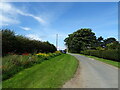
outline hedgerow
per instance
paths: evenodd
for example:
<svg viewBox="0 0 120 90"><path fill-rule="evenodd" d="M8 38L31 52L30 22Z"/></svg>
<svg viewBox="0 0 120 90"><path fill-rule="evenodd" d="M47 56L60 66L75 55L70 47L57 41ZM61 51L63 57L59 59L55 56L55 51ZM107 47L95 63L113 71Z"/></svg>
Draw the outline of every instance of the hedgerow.
<svg viewBox="0 0 120 90"><path fill-rule="evenodd" d="M19 54L26 53L33 53L31 54L36 53L40 53L38 52L45 53L52 53L56 51L57 50L55 46L54 45L49 43L48 41L46 42L35 40L30 39L24 36L18 35L15 34L15 32L7 29L3 30L0 31L1 33L2 31L2 55L4 56L10 53L15 53Z"/></svg>
<svg viewBox="0 0 120 90"><path fill-rule="evenodd" d="M96 56L102 58L108 59L116 61L119 61L120 59L119 55L120 51L118 50L84 50L86 51L81 51L81 53L87 55Z"/></svg>

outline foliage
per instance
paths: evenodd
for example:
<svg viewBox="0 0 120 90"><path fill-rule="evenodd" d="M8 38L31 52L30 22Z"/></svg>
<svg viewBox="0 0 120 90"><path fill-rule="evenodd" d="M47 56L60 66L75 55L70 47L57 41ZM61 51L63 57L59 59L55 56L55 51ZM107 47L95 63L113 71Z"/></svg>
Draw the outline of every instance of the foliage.
<svg viewBox="0 0 120 90"><path fill-rule="evenodd" d="M86 51L81 51L82 54L96 56L102 58L109 59L115 61L119 61L120 60L119 53L120 51L116 50L84 50Z"/></svg>
<svg viewBox="0 0 120 90"><path fill-rule="evenodd" d="M24 70L18 73L12 78L11 78L8 80L3 81L3 89L6 88L46 88L44 89L48 88L61 88L64 83L72 78L74 74L75 73L78 66L78 60L74 57L70 55L66 54L63 54L61 55L46 61L40 64L38 64L30 68ZM50 89L52 90L54 89Z"/></svg>
<svg viewBox="0 0 120 90"><path fill-rule="evenodd" d="M101 36L99 37L98 38L99 43L100 42L103 41L103 37Z"/></svg>
<svg viewBox="0 0 120 90"><path fill-rule="evenodd" d="M120 47L120 46L119 42L115 41L106 45L106 49L113 50L114 49L118 50Z"/></svg>
<svg viewBox="0 0 120 90"><path fill-rule="evenodd" d="M43 42L35 40L30 40L30 39L23 36L17 35L15 35L15 33L13 31L5 29L6 30L1 30L2 34L2 47L3 51L2 52L3 56L9 53L15 53L19 54L24 53L39 53L37 52L46 53L50 53L50 52L52 53L56 51L57 50L55 46L54 45L49 43L50 42Z"/></svg>
<svg viewBox="0 0 120 90"><path fill-rule="evenodd" d="M96 47L96 50L105 50L105 48L98 46L100 47Z"/></svg>
<svg viewBox="0 0 120 90"><path fill-rule="evenodd" d="M117 42L115 38L108 38L104 40L102 39L104 38L100 37L96 40L98 40L96 48L92 50L87 50L81 51L82 54L96 56L101 58L108 59L115 61L119 61L120 59L119 55L120 51L120 45L118 41Z"/></svg>
<svg viewBox="0 0 120 90"><path fill-rule="evenodd" d="M111 37L112 38L108 38L104 40L105 45L110 44L108 43L112 43L116 41L116 39Z"/></svg>
<svg viewBox="0 0 120 90"><path fill-rule="evenodd" d="M104 39L101 35L99 38L98 36L96 47L102 47L100 48L104 47L105 43L104 45Z"/></svg>
<svg viewBox="0 0 120 90"><path fill-rule="evenodd" d="M114 66L120 68L119 62L118 62L111 60L105 59L93 56L83 55L90 58L94 58L92 59L96 60L109 64ZM84 54L79 54L82 55Z"/></svg>
<svg viewBox="0 0 120 90"><path fill-rule="evenodd" d="M69 52L77 52L78 53L82 50L84 50L94 47L96 42L97 42L96 39L95 33L93 33L91 29L87 29L86 28L78 30L72 34L69 35L64 41L65 41L68 48Z"/></svg>
<svg viewBox="0 0 120 90"><path fill-rule="evenodd" d="M119 46L120 46L118 41L115 41L117 40L113 37L108 38L104 40L105 39L101 36L97 38L96 39L95 33L91 31L93 30L89 29L83 28L85 29L80 29L73 33L68 35L68 37L64 40L66 45L69 52L75 53L79 53L80 51L91 50L108 50L115 49L117 50Z"/></svg>
<svg viewBox="0 0 120 90"><path fill-rule="evenodd" d="M50 53L46 54L44 53L40 53L33 55L29 54L25 53L27 54L24 53L23 55L10 55L3 57L2 62L2 68L3 80L10 78L12 76L18 72L24 69L25 68L27 68L33 66L35 64L37 64L49 59L56 56L60 55L62 53Z"/></svg>

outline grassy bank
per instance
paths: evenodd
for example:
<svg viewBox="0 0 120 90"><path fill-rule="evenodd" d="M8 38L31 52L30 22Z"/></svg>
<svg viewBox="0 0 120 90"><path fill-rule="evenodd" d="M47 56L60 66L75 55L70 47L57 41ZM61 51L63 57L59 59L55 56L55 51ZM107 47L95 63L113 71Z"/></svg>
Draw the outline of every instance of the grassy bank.
<svg viewBox="0 0 120 90"><path fill-rule="evenodd" d="M17 73L21 71L26 68L32 67L34 65L39 64L44 61L46 60L50 60L48 59L55 57L59 55L60 55L62 54L58 51L54 52L56 53L46 53L48 54L44 53L40 53L32 55L30 54L25 53L22 55L17 55L15 54L14 56L14 54L6 56L2 58L2 80L5 80L10 78L16 74Z"/></svg>
<svg viewBox="0 0 120 90"><path fill-rule="evenodd" d="M58 56L49 60L45 61L40 64L35 65L30 68L24 70L15 75L14 77L7 80L3 81L3 88L59 88L68 80L73 77L74 74L77 68L78 64L78 62L75 57L72 56L67 54L63 54L63 55Z"/></svg>
<svg viewBox="0 0 120 90"><path fill-rule="evenodd" d="M120 68L119 62L110 60L97 57L93 56L84 55L84 56L95 59L96 60L109 64L114 66ZM84 54L79 54L82 55Z"/></svg>

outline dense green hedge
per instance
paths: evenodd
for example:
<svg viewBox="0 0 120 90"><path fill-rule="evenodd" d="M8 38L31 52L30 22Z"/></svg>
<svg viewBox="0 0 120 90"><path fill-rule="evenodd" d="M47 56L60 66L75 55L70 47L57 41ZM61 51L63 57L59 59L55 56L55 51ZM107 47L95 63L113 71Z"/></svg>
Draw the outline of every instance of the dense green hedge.
<svg viewBox="0 0 120 90"><path fill-rule="evenodd" d="M0 32L2 32L2 55L4 56L10 53L22 54L23 53L40 53L38 52L45 53L50 53L50 52L52 53L56 51L57 50L55 46L47 41L48 42L44 42L36 40L32 40L24 36L14 34L16 33L10 30L4 29L6 30L1 30Z"/></svg>
<svg viewBox="0 0 120 90"><path fill-rule="evenodd" d="M120 59L119 55L119 51L117 50L88 50L84 51L81 51L82 54L96 56L102 58L108 59L116 61L119 61Z"/></svg>

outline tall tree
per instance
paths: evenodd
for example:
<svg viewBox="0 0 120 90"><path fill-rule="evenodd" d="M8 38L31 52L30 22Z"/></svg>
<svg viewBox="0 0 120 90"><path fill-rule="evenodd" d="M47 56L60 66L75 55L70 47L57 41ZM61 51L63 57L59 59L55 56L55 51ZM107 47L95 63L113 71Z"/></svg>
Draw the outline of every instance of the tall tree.
<svg viewBox="0 0 120 90"><path fill-rule="evenodd" d="M93 33L91 29L83 28L85 29L80 29L73 33L69 35L68 36L64 41L65 41L65 43L67 46L69 50L69 52L80 52L82 50L88 49L94 47L95 43L97 42L96 39L95 33Z"/></svg>
<svg viewBox="0 0 120 90"><path fill-rule="evenodd" d="M2 52L3 56L5 53L12 52L15 50L15 41L14 43L15 39L16 41L15 34L13 31L5 29L6 30L2 30Z"/></svg>
<svg viewBox="0 0 120 90"><path fill-rule="evenodd" d="M98 37L97 41L97 45L95 46L99 47L103 47L104 45L103 41L104 41L103 37L101 36L99 37Z"/></svg>
<svg viewBox="0 0 120 90"><path fill-rule="evenodd" d="M99 36L97 40L99 41L97 42L102 42L103 41L103 37L101 36L100 37Z"/></svg>

